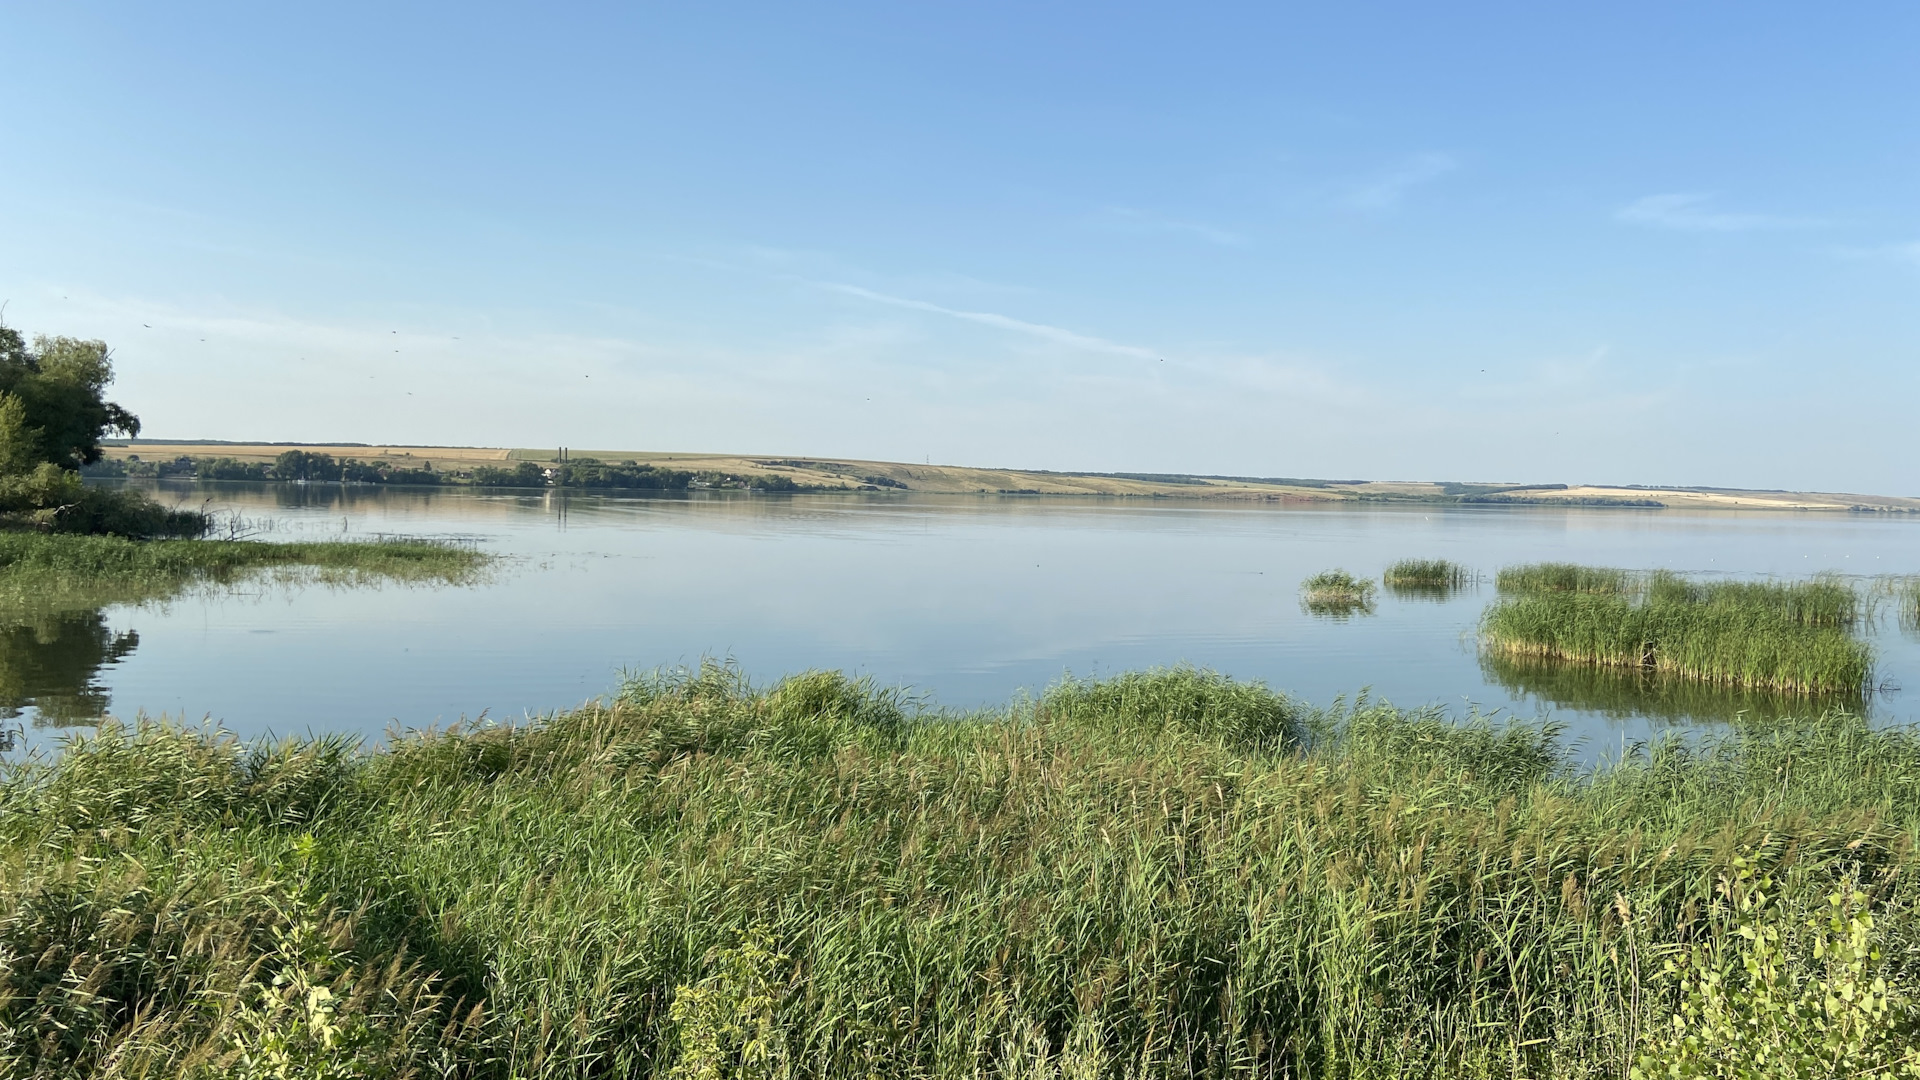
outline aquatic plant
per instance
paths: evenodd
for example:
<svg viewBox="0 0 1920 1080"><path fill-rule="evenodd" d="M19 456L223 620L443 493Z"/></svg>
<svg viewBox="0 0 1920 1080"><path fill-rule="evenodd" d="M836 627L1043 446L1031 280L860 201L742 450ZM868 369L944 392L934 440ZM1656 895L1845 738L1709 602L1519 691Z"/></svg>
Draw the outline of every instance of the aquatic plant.
<svg viewBox="0 0 1920 1080"><path fill-rule="evenodd" d="M1545 562L1504 568L1496 574L1496 588L1503 593L1552 593L1556 592L1618 594L1628 591L1629 576L1626 571L1612 568L1590 567L1567 563Z"/></svg>
<svg viewBox="0 0 1920 1080"><path fill-rule="evenodd" d="M1392 564L1382 573L1382 583L1398 597L1414 599L1427 598L1441 599L1473 583L1475 575L1464 566L1444 559L1403 559Z"/></svg>
<svg viewBox="0 0 1920 1080"><path fill-rule="evenodd" d="M1583 568L1544 564L1499 575L1505 596L1485 612L1480 625L1483 647L1510 655L1651 671L1705 682L1804 694L1857 693L1869 679L1872 649L1845 631L1859 618L1859 601L1851 586L1831 577L1799 582L1698 582L1665 572L1633 577L1619 571L1574 572Z"/></svg>
<svg viewBox="0 0 1920 1080"><path fill-rule="evenodd" d="M1332 569L1317 573L1303 580L1301 587L1303 606L1311 613L1344 616L1357 612L1371 613L1376 586L1371 580L1356 577L1343 569Z"/></svg>
<svg viewBox="0 0 1920 1080"><path fill-rule="evenodd" d="M1893 598L1901 626L1910 632L1920 631L1920 576L1908 576L1894 579L1887 583Z"/></svg>
<svg viewBox="0 0 1920 1080"><path fill-rule="evenodd" d="M1743 1006L1661 973L1664 962L1696 948L1738 960L1742 925L1785 925L1845 894L1845 938L1877 953L1855 985L1911 983L1920 946L1920 734L1840 714L1637 748L1617 765L1575 772L1552 725L1463 720L1369 702L1316 713L1262 687L1187 668L1065 684L1035 699L969 715L915 711L874 685L823 672L764 689L715 664L643 680L602 704L525 723L396 734L376 749L335 741L242 744L214 730L163 724L106 728L0 777L0 1077L244 1074L557 1078L617 1075L886 1077L1063 1076L1620 1077L1664 1046L1675 1014ZM1722 918L1726 883L1748 865L1770 878L1782 919ZM1816 935L1781 939L1781 963L1814 972ZM1881 1017L1894 1049L1915 1029L1903 997Z"/></svg>
<svg viewBox="0 0 1920 1080"><path fill-rule="evenodd" d="M1382 575L1383 582L1390 587L1443 589L1459 587L1471 583L1473 575L1465 566L1443 559L1404 559L1391 564Z"/></svg>
<svg viewBox="0 0 1920 1080"><path fill-rule="evenodd" d="M469 545L414 539L272 543L246 540L130 540L119 537L0 532L0 621L51 612L96 608L104 604L161 599L198 584L227 583L262 573L333 582L420 581L455 583L472 580L494 561L492 556Z"/></svg>
<svg viewBox="0 0 1920 1080"><path fill-rule="evenodd" d="M1644 667L1606 666L1482 649L1478 658L1482 675L1520 701L1531 698L1553 710L1571 709L1595 713L1617 721L1651 721L1693 728L1708 724L1787 719L1831 711L1864 712L1868 703L1863 687L1815 695L1705 682Z"/></svg>

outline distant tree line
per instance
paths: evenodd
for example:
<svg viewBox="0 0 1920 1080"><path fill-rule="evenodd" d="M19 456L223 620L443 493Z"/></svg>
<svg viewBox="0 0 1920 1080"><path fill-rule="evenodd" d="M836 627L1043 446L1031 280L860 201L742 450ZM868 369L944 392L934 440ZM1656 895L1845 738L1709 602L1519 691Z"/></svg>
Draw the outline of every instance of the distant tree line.
<svg viewBox="0 0 1920 1080"><path fill-rule="evenodd" d="M617 464L605 463L593 458L576 458L547 468L530 461L520 461L511 469L487 466L476 467L471 474L475 485L510 487L541 487L550 486L570 488L646 490L686 490L697 478L692 472L640 464L630 460Z"/></svg>
<svg viewBox="0 0 1920 1080"><path fill-rule="evenodd" d="M714 471L693 472L628 461L615 464L592 458L572 458L549 467L528 461L517 462L513 468L478 466L471 473L471 483L482 486L684 491L693 488L745 489L788 492L830 490L816 486L799 484L787 477L758 475L746 476Z"/></svg>
<svg viewBox="0 0 1920 1080"><path fill-rule="evenodd" d="M781 492L844 490L840 488L805 485L780 475L742 475L717 471L687 471L628 461L613 464L590 458L577 458L549 465L523 460L508 466L479 465L468 471L435 471L428 462L406 466L385 460L365 461L300 450L287 450L270 463L241 461L230 457L178 457L168 460L143 460L136 454L123 459L101 459L81 469L87 476L279 482L323 482L404 485L470 484L481 487L656 491L685 491L691 489L724 489Z"/></svg>
<svg viewBox="0 0 1920 1080"><path fill-rule="evenodd" d="M436 485L448 482L449 476L433 471L429 462L418 468L385 461L364 462L353 458L336 459L329 454L290 450L279 455L274 462L247 462L228 457L196 458L183 455L167 461L142 461L136 454L124 459L104 459L82 468L83 475L98 477L187 478L206 480L307 482L337 482L379 484Z"/></svg>

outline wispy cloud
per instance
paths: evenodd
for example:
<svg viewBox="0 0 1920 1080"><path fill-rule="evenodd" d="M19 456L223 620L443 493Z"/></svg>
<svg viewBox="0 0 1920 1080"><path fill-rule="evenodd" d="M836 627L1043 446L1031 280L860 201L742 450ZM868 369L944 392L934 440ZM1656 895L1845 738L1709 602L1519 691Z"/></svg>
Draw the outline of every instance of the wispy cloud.
<svg viewBox="0 0 1920 1080"><path fill-rule="evenodd" d="M1401 205L1412 190L1455 171L1459 166L1454 157L1439 153L1425 153L1414 157L1394 168L1373 177L1347 192L1342 201L1351 208L1370 211L1389 211Z"/></svg>
<svg viewBox="0 0 1920 1080"><path fill-rule="evenodd" d="M1920 267L1920 240L1908 240L1903 244L1873 244L1864 248L1832 248L1829 253L1837 259L1848 259L1852 261L1871 261L1875 263L1897 263L1911 267Z"/></svg>
<svg viewBox="0 0 1920 1080"><path fill-rule="evenodd" d="M1216 245L1238 247L1246 246L1250 241L1243 235L1202 222L1163 216L1134 208L1121 206L1108 206L1103 211L1104 223L1106 227L1122 231L1184 235L1191 236Z"/></svg>
<svg viewBox="0 0 1920 1080"><path fill-rule="evenodd" d="M1619 209L1615 215L1616 220L1627 223L1682 231L1703 232L1734 232L1812 228L1827 224L1819 219L1723 210L1719 207L1717 197L1711 193L1661 193L1640 198Z"/></svg>
<svg viewBox="0 0 1920 1080"><path fill-rule="evenodd" d="M1151 350L1078 333L1059 327L1026 321L995 313L962 310L913 299L894 296L848 284L831 282L813 282L819 287L835 292L891 306L941 315L1019 333L1079 350L1144 359L1157 359L1157 354Z"/></svg>

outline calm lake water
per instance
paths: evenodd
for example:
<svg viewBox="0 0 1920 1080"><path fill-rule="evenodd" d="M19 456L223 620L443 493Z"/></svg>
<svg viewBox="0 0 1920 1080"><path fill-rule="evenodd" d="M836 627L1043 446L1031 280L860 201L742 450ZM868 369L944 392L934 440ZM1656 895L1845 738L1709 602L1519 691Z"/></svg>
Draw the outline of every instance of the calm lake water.
<svg viewBox="0 0 1920 1080"><path fill-rule="evenodd" d="M1920 573L1920 519L1861 515L1518 508L1354 507L1006 497L704 495L652 498L272 485L167 484L161 496L260 518L268 540L387 534L466 538L507 559L488 584L458 588L255 587L28 626L0 626L0 701L33 743L45 741L52 721L100 714L210 718L240 733L381 732L391 723L417 727L475 717L514 718L575 705L613 690L622 672L729 657L758 681L816 666L845 669L958 708L999 703L1062 678L1185 662L1259 680L1317 705L1364 692L1400 704L1556 718L1593 758L1658 732L1809 706L1576 670L1488 664L1476 651L1472 630L1494 591L1489 583L1440 599L1382 594L1373 613L1335 619L1302 611L1298 583L1329 566L1373 576L1399 557L1446 557L1490 575L1504 564L1552 560L1734 576ZM1883 689L1861 702L1880 723L1920 721L1920 665L1920 643L1888 612L1870 628Z"/></svg>

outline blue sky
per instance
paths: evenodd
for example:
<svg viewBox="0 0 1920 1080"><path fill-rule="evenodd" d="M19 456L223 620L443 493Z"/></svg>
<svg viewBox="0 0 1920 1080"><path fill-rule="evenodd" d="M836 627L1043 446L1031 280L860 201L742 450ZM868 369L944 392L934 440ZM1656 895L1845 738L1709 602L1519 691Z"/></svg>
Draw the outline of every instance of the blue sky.
<svg viewBox="0 0 1920 1080"><path fill-rule="evenodd" d="M103 337L117 349L118 394L156 436L715 450L1062 468L1381 478L1711 484L1920 493L1920 123L1920 8L1908 3L1511 5L972 4L958 5L2 5L8 54L0 69L0 298L19 329Z"/></svg>

